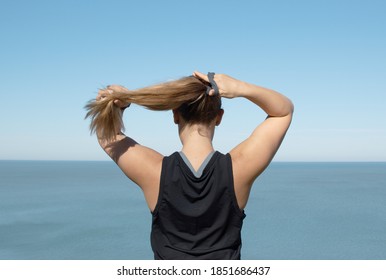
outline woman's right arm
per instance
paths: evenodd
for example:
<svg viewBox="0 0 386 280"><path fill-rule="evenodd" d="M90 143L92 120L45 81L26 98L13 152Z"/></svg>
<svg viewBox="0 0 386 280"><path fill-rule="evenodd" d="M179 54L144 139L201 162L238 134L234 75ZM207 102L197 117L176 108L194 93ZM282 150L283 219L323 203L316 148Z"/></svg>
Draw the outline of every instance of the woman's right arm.
<svg viewBox="0 0 386 280"><path fill-rule="evenodd" d="M115 139L109 140L104 139L97 135L99 144L103 149L116 163L127 177L140 186L145 196L149 209L153 211L158 200L159 184L163 156L154 150L139 144L133 139L125 135L121 132L121 128L118 128ZM113 93L114 89L122 91L123 87L117 86L111 86L106 89L99 91L96 100L102 100L107 95ZM115 106L121 108L123 113L124 108L126 108L131 104L123 104L118 100L114 101Z"/></svg>
<svg viewBox="0 0 386 280"><path fill-rule="evenodd" d="M220 96L227 98L234 98L238 97L245 98L252 102L266 112L268 116L263 122L258 125L249 137L230 151L232 161L234 180L234 185L238 203L241 210L245 207L248 199L251 187L254 181L265 169L269 164L278 150L285 135L291 123L294 107L291 101L283 95L275 91L235 79L227 75L221 74L215 74L214 79L219 88ZM201 79L206 79L206 76L197 72L194 74Z"/></svg>

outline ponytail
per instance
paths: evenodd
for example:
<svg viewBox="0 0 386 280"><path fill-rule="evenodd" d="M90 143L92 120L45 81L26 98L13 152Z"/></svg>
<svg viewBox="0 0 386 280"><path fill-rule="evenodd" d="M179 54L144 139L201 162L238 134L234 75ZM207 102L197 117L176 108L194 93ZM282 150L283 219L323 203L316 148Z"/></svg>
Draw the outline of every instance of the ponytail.
<svg viewBox="0 0 386 280"><path fill-rule="evenodd" d="M183 119L189 123L200 123L207 124L213 120L221 108L221 100L219 96L209 96L206 94L207 85L206 83L192 76L172 81L163 83L135 90L115 91L101 100L92 100L84 107L87 111L86 117L91 119L90 127L91 133L96 133L100 138L113 141L120 130L125 128L122 119L122 109L115 105L113 101L118 100L125 104L132 103L139 105L151 110L160 111L172 110L176 109L180 112Z"/></svg>

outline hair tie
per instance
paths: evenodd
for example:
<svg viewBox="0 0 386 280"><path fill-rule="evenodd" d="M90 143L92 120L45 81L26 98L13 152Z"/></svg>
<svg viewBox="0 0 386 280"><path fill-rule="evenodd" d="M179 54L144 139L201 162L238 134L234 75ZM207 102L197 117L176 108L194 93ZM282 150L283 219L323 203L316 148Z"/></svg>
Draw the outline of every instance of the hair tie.
<svg viewBox="0 0 386 280"><path fill-rule="evenodd" d="M211 86L207 86L206 94L209 95L210 90L213 89L214 91L214 95L219 95L219 90L217 85L215 81L214 82L214 77L215 73L213 72L208 72L208 79Z"/></svg>

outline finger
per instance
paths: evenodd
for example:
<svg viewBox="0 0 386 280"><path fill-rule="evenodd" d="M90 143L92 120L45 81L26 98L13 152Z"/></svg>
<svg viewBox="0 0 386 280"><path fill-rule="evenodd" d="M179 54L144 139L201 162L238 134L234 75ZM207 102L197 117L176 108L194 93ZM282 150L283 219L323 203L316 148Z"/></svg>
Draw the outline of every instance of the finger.
<svg viewBox="0 0 386 280"><path fill-rule="evenodd" d="M209 80L207 76L207 75L204 74L200 72L196 71L194 71L193 75L197 78L203 80L207 82L209 82Z"/></svg>
<svg viewBox="0 0 386 280"><path fill-rule="evenodd" d="M120 100L114 100L114 104L117 106L121 108L124 107L123 101L122 103Z"/></svg>
<svg viewBox="0 0 386 280"><path fill-rule="evenodd" d="M96 99L98 101L102 100L106 98L106 95L105 94L101 94L97 96Z"/></svg>
<svg viewBox="0 0 386 280"><path fill-rule="evenodd" d="M115 101L114 99L114 104L119 107L122 108L126 108L130 106L132 104L130 103L126 103L121 101L117 99Z"/></svg>
<svg viewBox="0 0 386 280"><path fill-rule="evenodd" d="M99 90L97 95L96 98L97 102L98 101L105 97L106 96L106 92L103 90Z"/></svg>
<svg viewBox="0 0 386 280"><path fill-rule="evenodd" d="M216 95L215 94L215 90L213 89L211 89L208 94L210 96Z"/></svg>

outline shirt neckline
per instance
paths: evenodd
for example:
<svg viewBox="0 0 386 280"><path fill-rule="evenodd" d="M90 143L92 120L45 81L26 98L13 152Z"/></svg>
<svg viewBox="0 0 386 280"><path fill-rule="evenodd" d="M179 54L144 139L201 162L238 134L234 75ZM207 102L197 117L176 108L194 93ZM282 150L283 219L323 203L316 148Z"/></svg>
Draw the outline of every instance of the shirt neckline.
<svg viewBox="0 0 386 280"><path fill-rule="evenodd" d="M181 151L178 152L178 153L186 165L190 170L192 173L196 178L200 178L205 168L208 164L215 153L217 151L214 151L210 152L201 164L197 171L194 169L191 163L185 154Z"/></svg>

